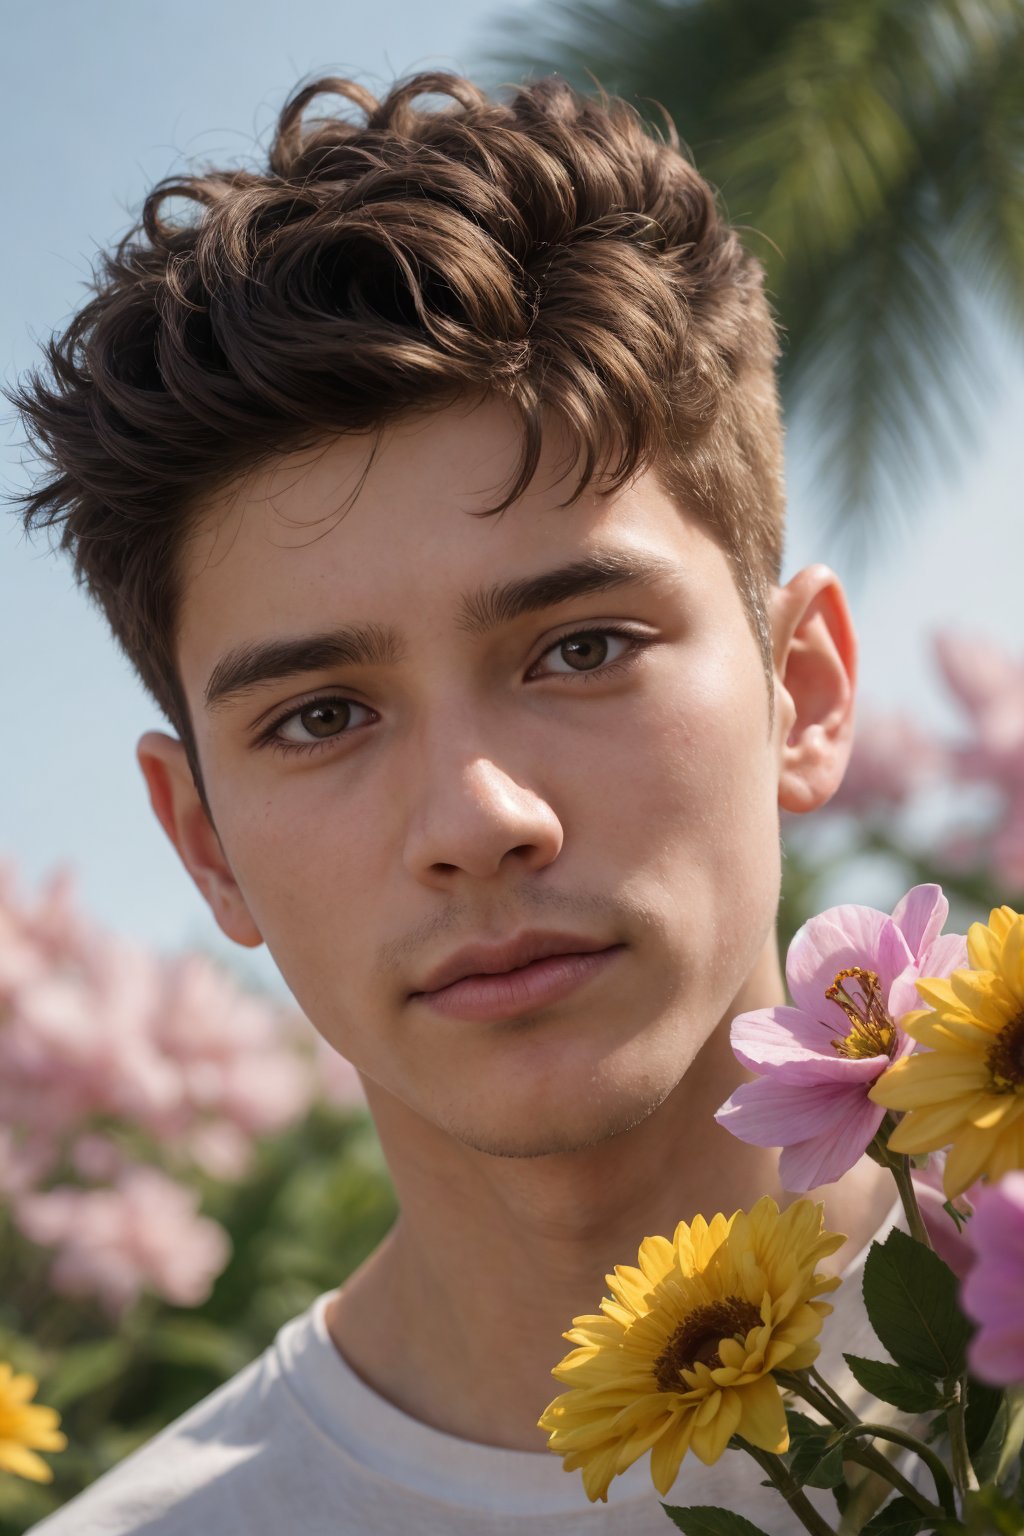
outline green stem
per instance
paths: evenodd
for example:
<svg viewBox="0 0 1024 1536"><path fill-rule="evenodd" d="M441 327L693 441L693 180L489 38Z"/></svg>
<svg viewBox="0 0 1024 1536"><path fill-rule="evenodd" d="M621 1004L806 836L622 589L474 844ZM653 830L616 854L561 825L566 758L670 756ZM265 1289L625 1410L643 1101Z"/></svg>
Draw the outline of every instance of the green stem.
<svg viewBox="0 0 1024 1536"><path fill-rule="evenodd" d="M859 1422L854 1414L831 1394L827 1396L810 1382L808 1372L788 1373L777 1371L775 1375L779 1385L796 1395L822 1415L825 1420L835 1428L844 1430L852 1424Z"/></svg>
<svg viewBox="0 0 1024 1536"><path fill-rule="evenodd" d="M945 1511L916 1488L914 1484L899 1471L890 1460L872 1447L859 1447L854 1445L846 1448L845 1458L878 1475L912 1503L923 1513L931 1518L945 1518Z"/></svg>
<svg viewBox="0 0 1024 1536"><path fill-rule="evenodd" d="M837 1536L835 1530L819 1512L803 1492L780 1457L772 1453L763 1451L740 1438L740 1444L754 1459L763 1470L805 1528L815 1536Z"/></svg>
<svg viewBox="0 0 1024 1536"><path fill-rule="evenodd" d="M854 1423L859 1422L857 1416L845 1401L824 1377L812 1366L807 1369L807 1375L814 1383L818 1391L828 1398L835 1405L836 1409L845 1419L847 1423Z"/></svg>
<svg viewBox="0 0 1024 1536"><path fill-rule="evenodd" d="M952 1400L946 1412L946 1421L949 1439L953 1477L962 1498L969 1489L977 1489L978 1483L971 1463L966 1436L966 1379L957 1380L953 1378L944 1383L946 1395Z"/></svg>
<svg viewBox="0 0 1024 1536"><path fill-rule="evenodd" d="M777 1372L777 1379L811 1406L838 1430L843 1431L860 1426L860 1421L839 1395L812 1366L807 1371L785 1375ZM851 1446L846 1457L882 1477L930 1517L943 1516L944 1511L917 1490L889 1460L872 1446L858 1447Z"/></svg>
<svg viewBox="0 0 1024 1536"><path fill-rule="evenodd" d="M838 1446L865 1435L901 1445L915 1453L928 1467L934 1479L938 1500L945 1512L953 1518L957 1519L957 1507L954 1485L943 1463L931 1448L915 1436L892 1425L872 1423L860 1423L842 1431L834 1444Z"/></svg>
<svg viewBox="0 0 1024 1536"><path fill-rule="evenodd" d="M909 1157L889 1153L889 1166L892 1172L908 1222L909 1231L913 1237L930 1249L932 1245L917 1200L913 1184Z"/></svg>

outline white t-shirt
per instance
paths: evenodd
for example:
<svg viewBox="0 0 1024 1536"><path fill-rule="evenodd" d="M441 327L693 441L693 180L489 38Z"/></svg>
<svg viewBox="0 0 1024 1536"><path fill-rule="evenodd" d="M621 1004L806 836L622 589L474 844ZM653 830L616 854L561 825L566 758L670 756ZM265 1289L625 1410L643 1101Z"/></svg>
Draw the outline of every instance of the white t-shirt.
<svg viewBox="0 0 1024 1536"><path fill-rule="evenodd" d="M665 1536L674 1530L651 1483L648 1455L611 1483L607 1504L588 1503L579 1472L566 1473L559 1458L545 1450L522 1452L486 1446L441 1433L397 1409L365 1384L341 1357L327 1329L325 1314L331 1291L281 1328L272 1344L256 1360L58 1511L34 1527L31 1536L421 1536L505 1536L525 1532L578 1536ZM762 1472L746 1453L729 1450L710 1468L687 1455L667 1503L720 1505L744 1514L770 1536L795 1536L804 1530L776 1491L760 1487ZM843 1284L830 1298L836 1310L824 1323L819 1369L853 1401L859 1396L842 1359L842 1351L878 1356L880 1351L863 1309L860 1280L866 1248L845 1271ZM811 1494L823 1512L836 1513L830 1494Z"/></svg>

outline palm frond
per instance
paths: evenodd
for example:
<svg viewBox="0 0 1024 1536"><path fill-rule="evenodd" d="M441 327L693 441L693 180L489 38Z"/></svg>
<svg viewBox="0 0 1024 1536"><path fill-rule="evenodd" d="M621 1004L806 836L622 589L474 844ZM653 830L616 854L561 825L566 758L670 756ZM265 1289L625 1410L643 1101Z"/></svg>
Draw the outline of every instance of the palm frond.
<svg viewBox="0 0 1024 1536"><path fill-rule="evenodd" d="M905 525L923 484L938 474L951 474L973 436L984 397L984 372L972 342L970 301L943 247L941 220L934 191L923 177L918 186L905 189L902 217L895 219L887 212L861 233L855 257L849 255L803 328L800 349L790 379L796 417L824 494L823 520L852 560L870 553L884 522Z"/></svg>
<svg viewBox="0 0 1024 1536"><path fill-rule="evenodd" d="M823 500L850 543L867 547L883 514L905 517L926 482L929 463L951 470L972 435L985 372L975 352L971 291L989 301L995 295L1024 329L1024 0L581 0L556 0L506 24L504 62L515 69L558 70L584 89L600 84L638 103L661 102L768 270L769 288L787 339L781 379L788 411L814 424Z"/></svg>

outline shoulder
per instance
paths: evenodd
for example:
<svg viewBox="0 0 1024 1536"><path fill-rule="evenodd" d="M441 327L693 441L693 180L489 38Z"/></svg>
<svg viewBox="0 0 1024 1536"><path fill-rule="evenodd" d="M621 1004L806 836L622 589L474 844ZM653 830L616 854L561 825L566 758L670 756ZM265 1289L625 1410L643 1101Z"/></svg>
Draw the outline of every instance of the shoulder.
<svg viewBox="0 0 1024 1536"><path fill-rule="evenodd" d="M276 1443L274 1425L285 1415L282 1399L287 1390L274 1367L272 1352L268 1350L224 1385L163 1430L59 1510L35 1526L29 1536L195 1536L196 1531L215 1531L221 1536L242 1536L243 1528L232 1511L258 1456L261 1478L270 1475L262 1454ZM244 1536L252 1536L251 1525Z"/></svg>

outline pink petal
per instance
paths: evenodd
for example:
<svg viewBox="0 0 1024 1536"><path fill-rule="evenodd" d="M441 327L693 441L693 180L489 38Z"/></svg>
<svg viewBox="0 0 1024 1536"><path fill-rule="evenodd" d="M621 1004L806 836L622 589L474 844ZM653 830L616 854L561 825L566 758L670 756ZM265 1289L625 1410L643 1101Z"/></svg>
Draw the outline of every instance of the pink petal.
<svg viewBox="0 0 1024 1536"><path fill-rule="evenodd" d="M972 1373L981 1380L996 1385L1011 1385L1024 1381L1024 1322L1019 1321L1013 1326L999 1330L983 1330L976 1335L968 1349L968 1360Z"/></svg>
<svg viewBox="0 0 1024 1536"><path fill-rule="evenodd" d="M798 931L789 948L786 971L790 993L796 1006L804 1012L823 1019L836 1019L836 1032L846 1015L824 995L841 969L857 966L876 972L886 995L895 979L914 958L898 927L888 915L867 907L847 905L833 908L820 916L812 918Z"/></svg>
<svg viewBox="0 0 1024 1536"><path fill-rule="evenodd" d="M954 970L967 967L968 961L966 936L958 934L947 934L938 938L920 954L917 966L919 975L923 977L948 977Z"/></svg>
<svg viewBox="0 0 1024 1536"><path fill-rule="evenodd" d="M831 1031L815 1018L795 1008L781 1006L737 1015L731 1026L730 1037L734 1052L745 1065L756 1071L775 1064L825 1055L834 1056Z"/></svg>
<svg viewBox="0 0 1024 1536"><path fill-rule="evenodd" d="M873 1081L890 1062L886 1056L849 1059L839 1054L832 1045L833 1035L830 1027L792 1008L778 1007L739 1015L734 1019L731 1030L732 1049L738 1061L750 1070L779 1082L797 1083L822 1083L830 1081ZM843 1015L843 1030L847 1023Z"/></svg>
<svg viewBox="0 0 1024 1536"><path fill-rule="evenodd" d="M762 1147L785 1146L823 1134L831 1134L848 1113L851 1101L859 1106L867 1102L864 1086L829 1085L808 1088L762 1077L758 1082L740 1085L717 1112L714 1118L739 1139Z"/></svg>
<svg viewBox="0 0 1024 1536"><path fill-rule="evenodd" d="M892 919L900 929L914 957L918 956L937 939L948 916L949 904L939 884L921 884L911 889L897 904L892 913Z"/></svg>
<svg viewBox="0 0 1024 1536"><path fill-rule="evenodd" d="M884 1110L865 1099L851 1108L850 1113L827 1133L784 1149L780 1157L780 1176L785 1187L796 1192L803 1192L838 1180L857 1163L876 1133L884 1115Z"/></svg>

